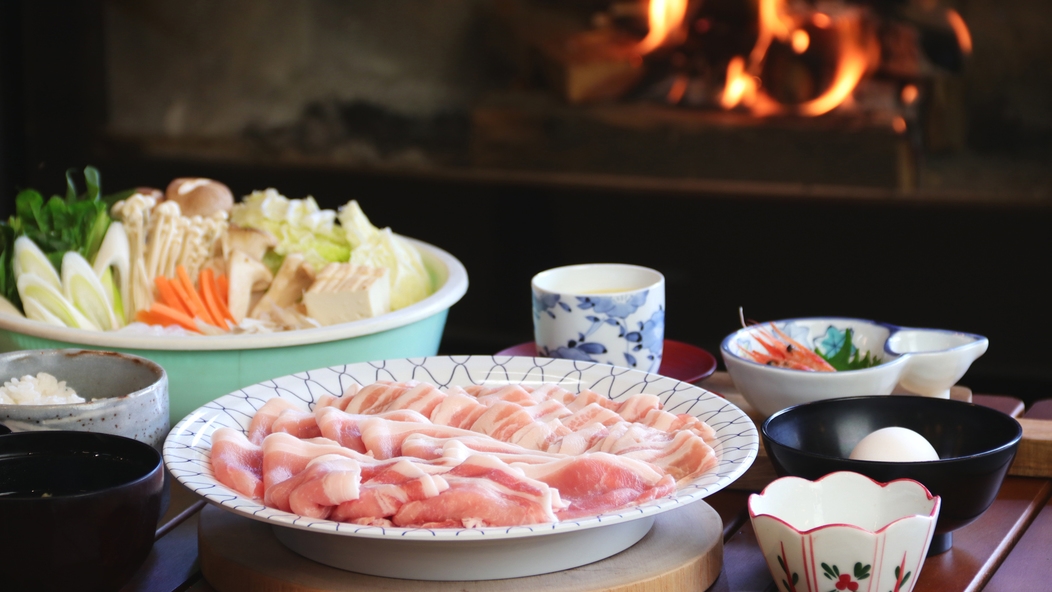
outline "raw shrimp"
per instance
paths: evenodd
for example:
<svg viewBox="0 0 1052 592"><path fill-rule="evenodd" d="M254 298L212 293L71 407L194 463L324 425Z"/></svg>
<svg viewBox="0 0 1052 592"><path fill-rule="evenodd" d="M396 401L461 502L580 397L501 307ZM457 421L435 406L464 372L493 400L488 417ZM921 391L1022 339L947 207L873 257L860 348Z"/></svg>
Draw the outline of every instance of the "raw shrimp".
<svg viewBox="0 0 1052 592"><path fill-rule="evenodd" d="M743 354L755 361L762 364L797 370L831 372L836 369L815 352L809 350L782 331L773 322L769 324L774 334L761 327L757 328L752 337L765 349L766 353L741 349Z"/></svg>

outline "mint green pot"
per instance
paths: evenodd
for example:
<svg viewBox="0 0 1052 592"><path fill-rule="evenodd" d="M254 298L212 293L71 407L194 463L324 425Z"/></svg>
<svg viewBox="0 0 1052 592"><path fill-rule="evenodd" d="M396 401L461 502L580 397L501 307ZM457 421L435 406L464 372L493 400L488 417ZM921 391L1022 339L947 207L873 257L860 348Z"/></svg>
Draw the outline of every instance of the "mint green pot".
<svg viewBox="0 0 1052 592"><path fill-rule="evenodd" d="M449 309L466 293L468 282L466 271L460 262L445 251L418 241L412 241L421 252L436 290L430 297L413 305L376 318L319 328L278 333L222 336L165 336L126 334L119 332L95 332L56 326L0 313L0 351L67 348L80 348L124 352L148 358L163 367L169 378L170 419L172 425L202 405L241 388L269 379L323 367L385 359L429 356L437 354Z"/></svg>

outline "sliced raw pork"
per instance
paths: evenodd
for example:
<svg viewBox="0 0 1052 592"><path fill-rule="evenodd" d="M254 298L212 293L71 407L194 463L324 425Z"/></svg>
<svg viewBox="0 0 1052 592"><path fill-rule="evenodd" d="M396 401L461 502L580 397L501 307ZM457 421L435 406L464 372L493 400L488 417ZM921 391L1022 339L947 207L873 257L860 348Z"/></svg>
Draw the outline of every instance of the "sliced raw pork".
<svg viewBox="0 0 1052 592"><path fill-rule="evenodd" d="M440 528L470 528L496 525L515 526L558 521L555 512L565 507L557 492L544 483L525 476L521 469L513 468L490 455L474 455L442 476L449 483L449 488L438 495L424 500L414 501L404 504L391 520L394 525L405 527Z"/></svg>
<svg viewBox="0 0 1052 592"><path fill-rule="evenodd" d="M642 503L673 493L676 487L675 480L658 468L638 460L602 453L592 453L563 459L544 464L513 464L522 470L526 476L545 483L559 491L560 498L569 506L556 512L559 519L564 520L596 515L627 506Z"/></svg>
<svg viewBox="0 0 1052 592"><path fill-rule="evenodd" d="M264 494L263 475L263 452L261 447L250 442L242 432L228 427L222 427L215 430L212 435L211 465L216 480L230 488L254 499L262 499Z"/></svg>

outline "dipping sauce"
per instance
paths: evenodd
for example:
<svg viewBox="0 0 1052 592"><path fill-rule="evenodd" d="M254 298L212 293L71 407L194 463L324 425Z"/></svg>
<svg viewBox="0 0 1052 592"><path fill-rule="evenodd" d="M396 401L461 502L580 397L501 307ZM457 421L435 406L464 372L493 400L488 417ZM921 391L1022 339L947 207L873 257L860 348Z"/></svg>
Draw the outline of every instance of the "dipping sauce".
<svg viewBox="0 0 1052 592"><path fill-rule="evenodd" d="M939 456L931 444L925 438L915 431L900 427L887 427L875 431L869 434L860 441L851 452L849 458L853 460L860 460L890 462L918 462L939 460Z"/></svg>
<svg viewBox="0 0 1052 592"><path fill-rule="evenodd" d="M0 499L53 497L84 494L105 489L133 481L149 473L152 467L121 456L103 453L46 451L34 453L0 456Z"/></svg>

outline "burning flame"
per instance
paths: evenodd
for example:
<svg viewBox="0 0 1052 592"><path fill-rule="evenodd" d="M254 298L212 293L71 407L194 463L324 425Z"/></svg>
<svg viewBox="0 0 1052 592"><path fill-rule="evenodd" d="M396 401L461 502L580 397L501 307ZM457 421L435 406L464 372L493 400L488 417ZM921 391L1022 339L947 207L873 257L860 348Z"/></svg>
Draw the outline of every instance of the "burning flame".
<svg viewBox="0 0 1052 592"><path fill-rule="evenodd" d="M964 20L956 10L947 8L946 15L947 20L954 32L961 50L964 55L970 55L972 51L972 40L970 32Z"/></svg>
<svg viewBox="0 0 1052 592"><path fill-rule="evenodd" d="M741 103L752 104L755 98L756 84L755 80L745 72L745 59L739 56L731 59L728 68L724 93L721 99L721 105L726 109L730 109Z"/></svg>
<svg viewBox="0 0 1052 592"><path fill-rule="evenodd" d="M646 54L664 45L679 33L685 20L688 0L650 0L649 7L649 30L647 36L638 44L637 49L641 54Z"/></svg>
<svg viewBox="0 0 1052 592"><path fill-rule="evenodd" d="M747 60L740 57L733 58L728 65L725 89L720 101L723 107L729 109L739 105L749 108L753 113L761 116L792 112L810 116L817 116L828 112L850 99L852 93L870 67L870 53L867 48L861 19L857 12L845 11L832 15L822 12L803 14L801 9L790 10L785 0L759 0L759 34ZM817 97L803 103L791 106L781 104L764 92L759 77L769 49L775 41L787 44L798 54L802 54L814 45L804 26L809 23L820 29L833 29L838 53L833 82Z"/></svg>

